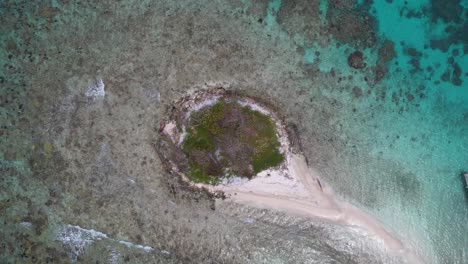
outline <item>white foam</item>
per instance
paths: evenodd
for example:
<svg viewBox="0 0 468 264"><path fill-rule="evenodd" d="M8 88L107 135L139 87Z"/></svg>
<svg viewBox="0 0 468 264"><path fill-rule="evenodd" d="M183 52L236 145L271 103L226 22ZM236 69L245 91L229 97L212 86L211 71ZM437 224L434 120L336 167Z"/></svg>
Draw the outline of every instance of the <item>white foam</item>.
<svg viewBox="0 0 468 264"><path fill-rule="evenodd" d="M130 242L121 240L115 240L110 238L105 234L101 232L97 231L93 229L85 229L79 226L65 225L59 231L56 236L56 240L62 242L62 245L69 249L69 255L72 260L76 261L78 257L85 252L90 245L97 241L104 239L108 239L127 246L127 247L132 248L140 249L146 252L154 251L154 248L149 246L134 244ZM112 252L111 259L116 256ZM163 252L165 255L167 251Z"/></svg>
<svg viewBox="0 0 468 264"><path fill-rule="evenodd" d="M134 244L130 242L124 241L118 241L118 243L125 245L130 248L136 248L144 250L146 252L150 252L154 250L152 247L140 245Z"/></svg>
<svg viewBox="0 0 468 264"><path fill-rule="evenodd" d="M108 238L106 234L100 232L92 229L84 229L78 226L66 225L59 232L56 237L57 240L62 242L62 245L67 247L70 251L69 252L69 256L72 260L76 261L78 257L85 252L88 246L98 240Z"/></svg>
<svg viewBox="0 0 468 264"><path fill-rule="evenodd" d="M245 218L241 219L242 222L246 224L251 224L255 222L255 220L251 218Z"/></svg>
<svg viewBox="0 0 468 264"><path fill-rule="evenodd" d="M98 78L92 85L88 87L87 91L85 92L85 96L89 97L93 99L103 98L105 95L105 85L102 79L100 78Z"/></svg>
<svg viewBox="0 0 468 264"><path fill-rule="evenodd" d="M31 230L32 228L32 223L28 222L22 222L21 221L20 226L28 230Z"/></svg>
<svg viewBox="0 0 468 264"><path fill-rule="evenodd" d="M114 249L113 248L110 254L109 261L111 264L115 264L119 263L119 261L121 254L117 251Z"/></svg>

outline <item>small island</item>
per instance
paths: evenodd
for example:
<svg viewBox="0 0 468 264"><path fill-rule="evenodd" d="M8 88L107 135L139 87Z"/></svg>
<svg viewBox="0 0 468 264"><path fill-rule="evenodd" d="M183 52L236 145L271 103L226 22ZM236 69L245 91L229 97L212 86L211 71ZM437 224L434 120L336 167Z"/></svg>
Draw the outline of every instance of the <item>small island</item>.
<svg viewBox="0 0 468 264"><path fill-rule="evenodd" d="M365 212L334 195L333 191L308 164L306 157L302 154L300 138L293 125L286 126L273 107L260 98L254 98L220 88L196 90L177 101L168 109L168 117L160 126L160 139L156 149L162 162L171 175L177 175L187 184L195 190L204 190L211 194L217 203L232 202L254 207L271 209L286 212L295 216L318 219L342 225L357 227L383 242L389 251L402 255L412 263L421 263L417 254L384 228L380 222Z"/></svg>
<svg viewBox="0 0 468 264"><path fill-rule="evenodd" d="M187 133L182 144L182 149L189 161L189 169L187 174L193 182L216 184L220 178L231 175L251 178L256 174L268 168L278 165L285 159L279 150L280 145L276 132L275 125L268 116L247 106L242 106L236 101L222 98L212 106L207 106L200 110L191 114Z"/></svg>
<svg viewBox="0 0 468 264"><path fill-rule="evenodd" d="M166 150L164 154L170 163L170 168L175 170L193 183L216 185L224 179L235 177L251 179L257 174L265 170L281 165L285 159L279 136L278 122L272 113L251 98L243 97L229 93L222 89L216 89L199 92L184 98L173 108L172 119L162 125L162 134L166 139Z"/></svg>

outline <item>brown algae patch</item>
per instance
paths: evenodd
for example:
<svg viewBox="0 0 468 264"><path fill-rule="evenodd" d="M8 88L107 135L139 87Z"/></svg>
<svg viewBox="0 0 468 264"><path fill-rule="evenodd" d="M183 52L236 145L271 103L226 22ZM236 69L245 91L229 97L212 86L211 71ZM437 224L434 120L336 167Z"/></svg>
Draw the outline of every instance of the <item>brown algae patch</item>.
<svg viewBox="0 0 468 264"><path fill-rule="evenodd" d="M163 141L158 152L169 169L178 173L188 180L194 183L217 185L223 179L234 177L252 178L257 174L268 169L281 165L285 159L284 150L284 143L280 139L283 134L278 127L280 123L272 112L251 98L235 95L222 89L214 89L195 92L175 103L169 121L163 123L161 127Z"/></svg>

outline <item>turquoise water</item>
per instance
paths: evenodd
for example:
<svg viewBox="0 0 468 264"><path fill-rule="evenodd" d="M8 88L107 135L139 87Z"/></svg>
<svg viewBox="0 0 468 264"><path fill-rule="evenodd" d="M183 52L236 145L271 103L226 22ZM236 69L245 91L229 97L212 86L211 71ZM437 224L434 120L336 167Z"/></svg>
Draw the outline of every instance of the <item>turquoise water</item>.
<svg viewBox="0 0 468 264"><path fill-rule="evenodd" d="M346 125L366 144L373 145L367 148L370 158L380 160L376 165L383 163L396 164L409 174L408 178L398 180L378 179L382 176L401 173L396 170L389 174L373 170L364 165L366 171L357 172L354 180L376 194L374 205L368 207L377 216L407 238L413 237L429 252L435 252L436 263L466 263L468 256L468 201L461 174L468 167L468 82L467 30L467 1L441 1L436 10L431 10L431 1L374 1L369 8L370 14L376 18L378 42L390 41L394 43L395 57L388 62L388 73L378 85L370 85L364 80L365 74L355 71L348 66L346 54L355 49L352 44L335 45L305 47L304 63L315 66L322 72L336 71L339 75L353 75L352 84L364 90L364 95L358 100L341 99L344 103L352 104L360 111L372 111L372 119ZM353 199L365 204L368 198L352 180L343 183L342 179L332 179L331 184ZM361 49L369 67L377 64L378 50L373 46ZM366 90L370 90L369 96L365 95ZM437 46L436 41L445 43ZM318 51L321 57L314 55ZM386 167L392 171L392 165ZM441 10L441 5L448 10ZM402 192L413 192L406 195ZM348 120L356 120L349 116Z"/></svg>
<svg viewBox="0 0 468 264"><path fill-rule="evenodd" d="M397 57L390 70L388 86L414 87L409 89L423 85L427 91L427 97L420 101L420 109L409 111L406 118L394 120L393 124L400 133L407 133L422 139L422 145L398 143L392 151L387 152L387 158L400 162L413 171L420 181L424 190L422 198L415 207L420 209L414 212L408 212L409 223L425 226L421 230L427 233L426 238L432 242L435 250L440 255L439 261L443 263L464 263L468 258L468 202L460 175L468 165L468 77L466 71L468 64L466 31L467 1L462 1L456 10L460 10L460 6L464 7L459 16L448 21L434 15L424 14L423 10L430 6L427 1L394 1L390 4L384 1L378 1L373 6L371 11L378 19L379 35L400 44L396 44ZM462 27L462 39L450 41L446 51L431 47L431 42L450 37L445 30L449 26ZM432 67L431 71L427 70L415 73L410 73L414 67L410 62L413 57L404 54L404 49L410 47L421 53L420 68L425 69ZM463 69L458 81L453 81L456 66ZM408 18L407 14L412 11L423 13L420 18L416 17ZM453 82L444 81L443 75L448 72ZM445 7L458 1L441 2ZM452 9L450 15L457 16Z"/></svg>
<svg viewBox="0 0 468 264"><path fill-rule="evenodd" d="M401 263L379 251L378 245L368 246L364 235L339 227L233 204L214 206L209 197L189 191L163 170L154 150L158 128L170 103L193 88L203 87L208 83L218 83L229 89L238 89L276 101L287 120L297 125L309 163L338 194L377 217L392 231L426 255L429 263L468 263L468 196L460 173L468 170L468 79L467 0L462 0L302 1L273 0L255 1L133 1L85 1L0 1L0 223L0 262L78 262L197 263L302 263L323 261L329 263Z"/></svg>
<svg viewBox="0 0 468 264"><path fill-rule="evenodd" d="M276 16L281 6L282 0L270 0L272 1L268 1L267 13L265 19L265 24L270 28L274 27L276 24Z"/></svg>

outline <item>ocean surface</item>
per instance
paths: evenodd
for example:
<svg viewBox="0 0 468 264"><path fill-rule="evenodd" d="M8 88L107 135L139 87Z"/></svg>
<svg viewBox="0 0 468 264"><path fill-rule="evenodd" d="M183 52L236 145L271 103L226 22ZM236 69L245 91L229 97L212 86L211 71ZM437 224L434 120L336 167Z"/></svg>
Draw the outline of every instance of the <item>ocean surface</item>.
<svg viewBox="0 0 468 264"><path fill-rule="evenodd" d="M226 202L215 202L203 192L193 192L164 170L156 154L159 126L172 102L191 90L219 86L263 97L277 105L287 124L297 126L304 153L310 165L339 196L374 216L394 234L415 249L427 263L468 263L468 191L462 175L468 168L468 0L383 0L379 1L353 0L113 1L2 1L0 5L0 256L0 263L60 263L64 262L143 263L399 263L403 262L360 230Z"/></svg>

